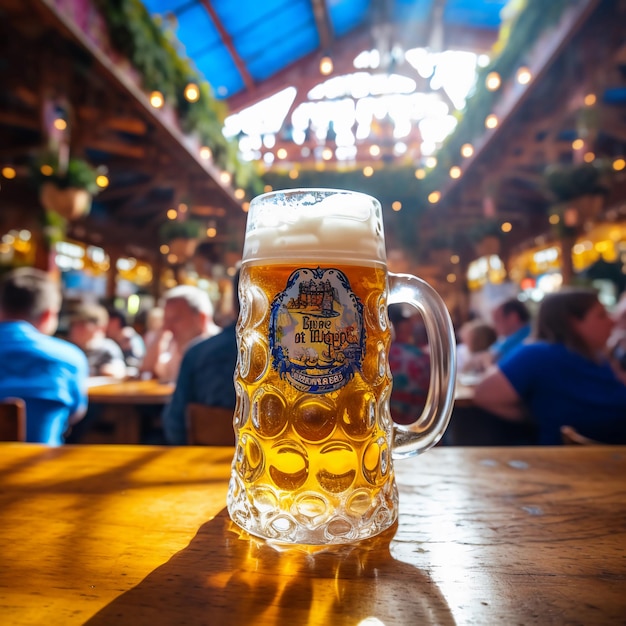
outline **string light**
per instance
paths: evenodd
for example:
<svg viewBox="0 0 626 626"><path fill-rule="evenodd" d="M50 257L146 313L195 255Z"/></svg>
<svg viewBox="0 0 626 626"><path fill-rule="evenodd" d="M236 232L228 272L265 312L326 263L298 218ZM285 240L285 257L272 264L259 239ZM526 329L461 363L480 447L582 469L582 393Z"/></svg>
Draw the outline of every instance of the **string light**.
<svg viewBox="0 0 626 626"><path fill-rule="evenodd" d="M400 211L402 207L402 203L399 201L394 201L392 204L392 210L398 212L396 211Z"/></svg>
<svg viewBox="0 0 626 626"><path fill-rule="evenodd" d="M188 205L185 203L180 202L178 206L178 211L181 213L186 213L188 209Z"/></svg>
<svg viewBox="0 0 626 626"><path fill-rule="evenodd" d="M509 222L505 222L501 224L501 228L502 232L507 233L511 231L512 229L512 224Z"/></svg>
<svg viewBox="0 0 626 626"><path fill-rule="evenodd" d="M294 168L292 168L289 172L288 174L290 179L294 180L298 178L299 174L298 170Z"/></svg>
<svg viewBox="0 0 626 626"><path fill-rule="evenodd" d="M229 185L232 179L232 177L230 173L226 171L222 171L219 176L221 182L225 185Z"/></svg>
<svg viewBox="0 0 626 626"><path fill-rule="evenodd" d="M447 276L447 282L452 283L456 282L457 278L455 274L453 273L449 273Z"/></svg>
<svg viewBox="0 0 626 626"><path fill-rule="evenodd" d="M281 148L277 150L276 155L278 158L279 159L283 160L287 158L288 153L286 149L285 148Z"/></svg>
<svg viewBox="0 0 626 626"><path fill-rule="evenodd" d="M61 118L56 118L53 123L55 129L62 131L67 129L67 121Z"/></svg>
<svg viewBox="0 0 626 626"><path fill-rule="evenodd" d="M438 191L432 191L428 196L428 200L431 204L435 204L438 203L441 197L441 193Z"/></svg>
<svg viewBox="0 0 626 626"><path fill-rule="evenodd" d="M437 163L437 158L434 156L430 156L425 160L426 167L433 169L432 168L436 167Z"/></svg>
<svg viewBox="0 0 626 626"><path fill-rule="evenodd" d="M45 176L50 176L52 175L54 171L52 167L48 164L43 164L40 168L40 172Z"/></svg>
<svg viewBox="0 0 626 626"><path fill-rule="evenodd" d="M450 262L453 264L458 264L460 261L460 256L455 254L450 257Z"/></svg>
<svg viewBox="0 0 626 626"><path fill-rule="evenodd" d="M172 208L173 209L169 209L166 214L167 218L171 220L175 220L177 217L177 212L176 210Z"/></svg>
<svg viewBox="0 0 626 626"><path fill-rule="evenodd" d="M495 129L498 125L498 119L496 115L494 114L490 114L485 120L485 126L490 129Z"/></svg>
<svg viewBox="0 0 626 626"><path fill-rule="evenodd" d="M198 86L194 83L190 83L185 86L184 95L187 101L191 103L194 103L198 101L200 97L200 92Z"/></svg>
<svg viewBox="0 0 626 626"><path fill-rule="evenodd" d="M557 214L553 214L549 216L549 222L550 224L555 225L559 223L560 221L560 216Z"/></svg>
<svg viewBox="0 0 626 626"><path fill-rule="evenodd" d="M578 138L579 139L575 139L572 143L572 149L577 150L581 150L584 146L584 142L582 139Z"/></svg>
<svg viewBox="0 0 626 626"><path fill-rule="evenodd" d="M415 178L421 180L425 178L426 174L425 170L422 168L420 168L415 170Z"/></svg>
<svg viewBox="0 0 626 626"><path fill-rule="evenodd" d="M593 93L588 93L584 98L584 104L587 106L592 106L596 103L597 99L596 95Z"/></svg>
<svg viewBox="0 0 626 626"><path fill-rule="evenodd" d="M454 166L450 169L449 174L451 178L456 179L460 178L460 177L462 173L461 168L457 166Z"/></svg>
<svg viewBox="0 0 626 626"><path fill-rule="evenodd" d="M264 187L264 192L266 192L267 193L272 191L273 189L271 185L267 184Z"/></svg>
<svg viewBox="0 0 626 626"><path fill-rule="evenodd" d="M236 199L241 200L245 197L245 190L241 188L237 188L234 192L234 195Z"/></svg>
<svg viewBox="0 0 626 626"><path fill-rule="evenodd" d="M324 56L320 61L319 69L321 74L325 76L330 75L333 71L334 67L332 59L328 56Z"/></svg>
<svg viewBox="0 0 626 626"><path fill-rule="evenodd" d="M489 73L486 78L486 86L488 90L493 91L497 90L501 84L501 78L498 73L494 71Z"/></svg>
<svg viewBox="0 0 626 626"><path fill-rule="evenodd" d="M330 147L325 147L322 152L322 158L327 161L331 159L333 155L332 149L328 148Z"/></svg>
<svg viewBox="0 0 626 626"><path fill-rule="evenodd" d="M247 213L249 210L250 202L247 201L242 204L242 208L243 212Z"/></svg>
<svg viewBox="0 0 626 626"><path fill-rule="evenodd" d="M162 108L164 104L164 99L163 94L159 91L153 91L150 95L149 99L151 106L158 109Z"/></svg>
<svg viewBox="0 0 626 626"><path fill-rule="evenodd" d="M474 154L474 150L473 146L469 143L465 143L461 148L461 155L466 158L470 157Z"/></svg>
<svg viewBox="0 0 626 626"><path fill-rule="evenodd" d="M169 253L169 246L165 244L162 244L160 247L160 252L165 255Z"/></svg>
<svg viewBox="0 0 626 626"><path fill-rule="evenodd" d="M212 156L212 152L210 148L206 146L202 146L200 150L200 157L204 160L209 160Z"/></svg>
<svg viewBox="0 0 626 626"><path fill-rule="evenodd" d="M522 85L528 84L532 79L532 74L528 67L522 66L517 70L516 77L517 82Z"/></svg>
<svg viewBox="0 0 626 626"><path fill-rule="evenodd" d="M583 160L587 163L592 163L595 158L595 153L591 152L586 152L583 157Z"/></svg>
<svg viewBox="0 0 626 626"><path fill-rule="evenodd" d="M365 166L363 169L363 175L366 177L370 177L373 175L374 171L373 167L371 166Z"/></svg>
<svg viewBox="0 0 626 626"><path fill-rule="evenodd" d="M372 157L376 157L380 155L381 151L380 147L378 145L374 144L369 147L369 153Z"/></svg>
<svg viewBox="0 0 626 626"><path fill-rule="evenodd" d="M206 231L207 237L212 238L214 238L217 234L217 230L215 227L211 226L212 227L208 227Z"/></svg>
<svg viewBox="0 0 626 626"><path fill-rule="evenodd" d="M96 177L96 182L97 186L103 189L109 186L109 178L105 175L101 174Z"/></svg>
<svg viewBox="0 0 626 626"><path fill-rule="evenodd" d="M8 166L4 166L6 167L3 167L1 172L3 177L7 179L14 179L16 176L16 170L12 167Z"/></svg>
<svg viewBox="0 0 626 626"><path fill-rule="evenodd" d="M623 170L626 166L626 161L625 159L620 157L614 160L612 166L615 171L619 171Z"/></svg>

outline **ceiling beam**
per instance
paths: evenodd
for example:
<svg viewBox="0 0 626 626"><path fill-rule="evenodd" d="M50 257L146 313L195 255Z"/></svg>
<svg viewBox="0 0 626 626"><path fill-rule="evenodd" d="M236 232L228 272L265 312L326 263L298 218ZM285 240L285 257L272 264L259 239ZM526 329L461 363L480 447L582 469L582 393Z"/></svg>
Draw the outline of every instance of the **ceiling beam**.
<svg viewBox="0 0 626 626"><path fill-rule="evenodd" d="M212 20L221 38L223 43L227 49L242 79L247 90L253 90L255 86L254 81L243 60L237 51L230 35L226 30L220 19L209 0L201 0L202 4Z"/></svg>
<svg viewBox="0 0 626 626"><path fill-rule="evenodd" d="M329 54L331 45L333 41L334 37L332 26L328 10L327 0L311 0L315 21L320 43L320 47L323 54Z"/></svg>

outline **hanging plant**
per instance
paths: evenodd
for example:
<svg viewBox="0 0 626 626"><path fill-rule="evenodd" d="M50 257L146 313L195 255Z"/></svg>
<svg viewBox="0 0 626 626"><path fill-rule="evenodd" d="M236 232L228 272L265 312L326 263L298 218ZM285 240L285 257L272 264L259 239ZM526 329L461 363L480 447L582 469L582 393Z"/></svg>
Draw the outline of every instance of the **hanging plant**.
<svg viewBox="0 0 626 626"><path fill-rule="evenodd" d="M235 185L247 189L249 197L255 195L261 185L259 174L246 163L240 160L237 153L238 147L235 140L225 138L222 131L228 109L225 103L216 99L209 84L201 76L189 59L185 57L184 50L172 29L165 21L153 19L141 0L96 0L96 4L105 19L110 40L113 47L127 59L139 74L146 91L158 90L163 93L167 102L171 103L177 112L181 128L187 134L195 134L203 144L211 148L215 164L232 174ZM184 97L185 87L190 83L197 84L200 98L194 102L190 102Z"/></svg>
<svg viewBox="0 0 626 626"><path fill-rule="evenodd" d="M34 177L39 187L39 194L42 205L47 212L54 212L66 220L74 220L90 212L93 195L98 194L99 188L96 181L100 172L86 161L78 158L70 158L65 168L61 168L58 156L50 154L43 156L35 166Z"/></svg>
<svg viewBox="0 0 626 626"><path fill-rule="evenodd" d="M545 171L544 176L546 190L553 200L560 202L567 202L580 197L592 195L605 195L608 191L608 183L606 179L606 166L601 162L587 163L564 165L558 164L549 166Z"/></svg>
<svg viewBox="0 0 626 626"><path fill-rule="evenodd" d="M547 195L554 202L550 212L560 215L560 221L556 226L560 235L566 235L574 232L586 223L595 220L601 212L604 204L604 199L609 190L608 174L610 170L606 163L599 160L592 163L586 163L563 165L559 164L548 167L544 174L544 182Z"/></svg>
<svg viewBox="0 0 626 626"><path fill-rule="evenodd" d="M159 235L161 242L168 245L171 253L176 256L178 260L183 261L193 257L201 235L203 227L201 223L195 220L171 220L162 224L159 230Z"/></svg>

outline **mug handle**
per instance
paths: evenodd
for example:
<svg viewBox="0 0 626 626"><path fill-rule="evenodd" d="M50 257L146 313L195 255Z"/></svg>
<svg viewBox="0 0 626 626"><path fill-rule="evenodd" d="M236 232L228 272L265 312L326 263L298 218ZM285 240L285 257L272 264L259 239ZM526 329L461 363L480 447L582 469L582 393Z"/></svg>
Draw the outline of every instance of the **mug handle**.
<svg viewBox="0 0 626 626"><path fill-rule="evenodd" d="M421 415L414 423L404 426L394 424L393 435L392 456L399 459L422 453L435 445L441 439L449 422L453 406L456 376L456 344L454 330L448 310L438 293L424 280L408 274L394 274L390 272L388 304L408 303L417 309L422 315L427 333L430 352L430 385L424 410Z"/></svg>

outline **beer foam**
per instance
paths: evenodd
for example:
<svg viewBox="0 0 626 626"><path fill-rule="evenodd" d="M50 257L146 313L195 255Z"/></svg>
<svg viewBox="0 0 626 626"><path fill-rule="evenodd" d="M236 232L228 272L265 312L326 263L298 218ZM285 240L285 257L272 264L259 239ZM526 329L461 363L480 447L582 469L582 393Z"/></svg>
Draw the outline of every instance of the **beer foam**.
<svg viewBox="0 0 626 626"><path fill-rule="evenodd" d="M381 207L376 200L364 194L330 190L272 192L254 199L250 206L242 261L326 258L347 261L370 262L374 261L386 263Z"/></svg>

